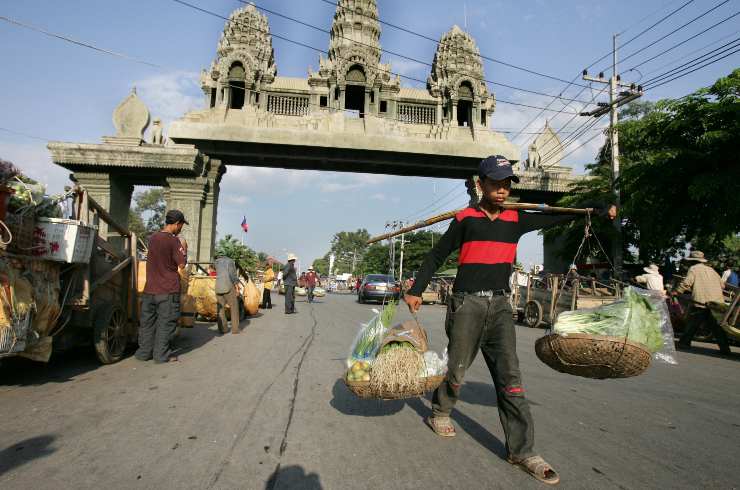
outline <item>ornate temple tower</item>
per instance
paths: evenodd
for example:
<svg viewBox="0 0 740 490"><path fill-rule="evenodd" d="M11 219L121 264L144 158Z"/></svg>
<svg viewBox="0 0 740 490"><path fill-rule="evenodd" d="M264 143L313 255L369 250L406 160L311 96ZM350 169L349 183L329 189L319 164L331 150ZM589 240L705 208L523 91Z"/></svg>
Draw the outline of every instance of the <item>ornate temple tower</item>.
<svg viewBox="0 0 740 490"><path fill-rule="evenodd" d="M545 126L542 131L536 138L528 148L528 156L526 163L528 169L535 169L550 168L558 166L563 156L563 146L556 132L549 125L549 121L546 121Z"/></svg>
<svg viewBox="0 0 740 490"><path fill-rule="evenodd" d="M332 24L328 55L330 60L336 63L340 63L345 60L354 56L362 60L364 65L375 66L380 62L380 26L378 20L378 12L376 0L339 0Z"/></svg>
<svg viewBox="0 0 740 490"><path fill-rule="evenodd" d="M449 121L452 125L474 127L487 127L495 107L495 97L489 92L484 79L484 72L479 50L473 38L456 25L441 37L433 62L433 66L428 81L428 87L432 96L442 98L442 119Z"/></svg>
<svg viewBox="0 0 740 490"><path fill-rule="evenodd" d="M223 106L234 109L240 109L245 106L259 104L259 94L264 85L272 83L276 75L276 68L268 19L257 10L254 5L248 5L233 11L226 23L217 48L217 58L212 62L210 70L201 72L201 85L205 95L208 108Z"/></svg>

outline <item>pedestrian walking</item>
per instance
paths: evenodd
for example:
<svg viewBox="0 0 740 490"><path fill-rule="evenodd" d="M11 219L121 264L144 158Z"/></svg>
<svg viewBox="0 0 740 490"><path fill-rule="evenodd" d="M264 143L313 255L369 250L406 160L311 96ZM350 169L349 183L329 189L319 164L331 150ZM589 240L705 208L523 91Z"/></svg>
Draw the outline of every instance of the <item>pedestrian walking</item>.
<svg viewBox="0 0 740 490"><path fill-rule="evenodd" d="M635 281L640 284L644 284L648 290L664 293L664 282L663 277L660 273L658 266L655 264L651 264L643 269L646 273L635 277Z"/></svg>
<svg viewBox="0 0 740 490"><path fill-rule="evenodd" d="M239 327L240 323L239 298L238 288L239 282L235 261L227 256L222 249L216 249L216 259L214 264L216 271L216 282L215 289L217 300L217 325L219 333L223 334L228 332L227 321L225 310L227 303L230 309L231 325L231 334L237 334L240 332Z"/></svg>
<svg viewBox="0 0 740 490"><path fill-rule="evenodd" d="M266 309L272 309L271 296L271 290L273 286L273 282L275 277L275 273L273 269L273 260L268 258L267 264L264 271L263 282L264 286L263 291L263 296L262 303L259 308Z"/></svg>
<svg viewBox="0 0 740 490"><path fill-rule="evenodd" d="M283 273L282 269L278 271L278 272L276 280L276 285L279 295L281 286L283 286Z"/></svg>
<svg viewBox="0 0 740 490"><path fill-rule="evenodd" d="M570 216L545 214L503 209L499 206L509 197L512 182L519 182L509 161L501 156L491 156L480 162L478 190L483 194L480 203L457 213L446 232L424 261L413 285L404 298L413 314L422 306L422 295L433 275L453 251L460 249L458 273L448 303L446 329L448 337L449 369L445 379L434 394L432 403L433 413L426 422L439 436L450 437L456 434L449 415L458 399L465 374L480 349L489 368L497 394L497 405L505 436L509 462L520 467L535 478L547 484L559 483L559 476L550 464L534 452L534 431L532 418L522 382L516 350L516 336L511 306L508 299L510 277L519 238L527 232L552 226L574 218ZM609 208L609 217L616 217L616 207Z"/></svg>
<svg viewBox="0 0 740 490"><path fill-rule="evenodd" d="M285 314L293 314L297 313L295 306L295 288L298 284L297 277L297 272L295 266L295 262L298 258L293 254L288 254L288 261L282 270L285 289Z"/></svg>
<svg viewBox="0 0 740 490"><path fill-rule="evenodd" d="M321 285L320 280L318 274L314 271L313 267L309 267L305 277L305 281L307 292L307 299L309 303L312 303L314 299L314 290L318 283L319 287Z"/></svg>
<svg viewBox="0 0 740 490"><path fill-rule="evenodd" d="M689 268L686 276L673 293L678 294L691 291L692 299L691 307L687 316L687 326L677 345L681 348L690 348L694 336L701 327L706 327L711 330L722 354L731 354L727 336L725 332L719 325L707 306L709 302L724 303L722 279L719 274L711 267L707 265L703 252L699 251L692 251L686 261L694 264Z"/></svg>
<svg viewBox="0 0 740 490"><path fill-rule="evenodd" d="M148 241L148 249L146 267L146 281L142 297L139 334L139 347L135 354L136 358L144 362L153 358L156 363L176 361L177 357L173 352L171 343L175 333L180 313L181 280L184 280L186 257L186 251L178 238L183 226L188 223L181 211L174 209L167 212L163 229L151 235Z"/></svg>
<svg viewBox="0 0 740 490"><path fill-rule="evenodd" d="M724 287L731 286L735 288L738 288L740 281L740 276L734 267L735 263L729 260L726 264L726 268L721 277L722 281Z"/></svg>

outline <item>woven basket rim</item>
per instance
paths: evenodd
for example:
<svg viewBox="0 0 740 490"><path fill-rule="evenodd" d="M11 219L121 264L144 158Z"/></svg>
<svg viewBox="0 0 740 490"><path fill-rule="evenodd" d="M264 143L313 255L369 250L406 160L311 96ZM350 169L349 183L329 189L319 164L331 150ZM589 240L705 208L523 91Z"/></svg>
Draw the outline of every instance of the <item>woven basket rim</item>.
<svg viewBox="0 0 740 490"><path fill-rule="evenodd" d="M622 344L626 344L636 348L638 348L652 355L652 354L646 345L641 343L630 340L623 337L576 333L573 334L563 335L556 333L552 333L542 337L537 340L545 339L549 337L558 337L567 340L592 340L617 343Z"/></svg>

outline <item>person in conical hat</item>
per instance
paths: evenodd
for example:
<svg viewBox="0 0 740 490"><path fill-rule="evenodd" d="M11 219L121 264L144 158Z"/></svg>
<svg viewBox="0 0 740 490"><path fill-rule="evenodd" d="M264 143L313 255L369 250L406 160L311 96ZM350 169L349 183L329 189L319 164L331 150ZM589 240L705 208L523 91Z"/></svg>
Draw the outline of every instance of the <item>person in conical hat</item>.
<svg viewBox="0 0 740 490"><path fill-rule="evenodd" d="M664 282L663 277L660 273L658 266L652 263L648 266L642 269L647 273L635 277L636 282L640 284L645 284L648 290L664 292Z"/></svg>
<svg viewBox="0 0 740 490"><path fill-rule="evenodd" d="M285 314L293 314L297 313L295 306L295 289L298 283L297 272L295 265L297 258L293 253L289 253L287 257L287 263L282 270L283 274L283 280L285 287Z"/></svg>
<svg viewBox="0 0 740 490"><path fill-rule="evenodd" d="M690 267L685 278L673 293L675 295L690 291L692 298L692 305L688 314L686 330L676 345L680 348L690 348L692 340L698 330L703 326L711 330L722 354L729 355L731 351L726 333L719 325L706 305L710 303L724 303L724 297L721 276L711 267L706 264L706 259L703 252L695 250L685 260L690 263L694 263Z"/></svg>

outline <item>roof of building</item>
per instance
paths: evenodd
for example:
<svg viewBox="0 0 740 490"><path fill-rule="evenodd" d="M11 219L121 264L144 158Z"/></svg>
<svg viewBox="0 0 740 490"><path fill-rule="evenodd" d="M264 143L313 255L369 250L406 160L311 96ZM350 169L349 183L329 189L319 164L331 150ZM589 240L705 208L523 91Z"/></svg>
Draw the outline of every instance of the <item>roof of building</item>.
<svg viewBox="0 0 740 490"><path fill-rule="evenodd" d="M274 82L268 86L272 90L294 90L309 91L309 86L307 78L290 77L275 77Z"/></svg>
<svg viewBox="0 0 740 490"><path fill-rule="evenodd" d="M416 99L428 101L436 101L437 99L430 94L426 89L407 87L401 86L399 94L399 98Z"/></svg>

